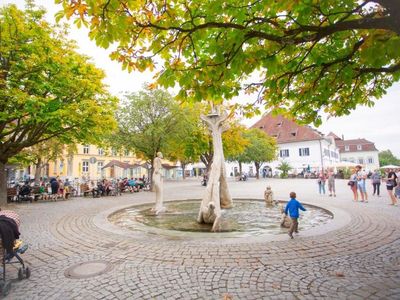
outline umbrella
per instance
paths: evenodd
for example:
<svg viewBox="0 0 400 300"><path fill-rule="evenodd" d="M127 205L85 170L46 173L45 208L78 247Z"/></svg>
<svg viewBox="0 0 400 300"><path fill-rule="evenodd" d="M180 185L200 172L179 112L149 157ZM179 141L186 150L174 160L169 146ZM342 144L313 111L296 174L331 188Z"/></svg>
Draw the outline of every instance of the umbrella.
<svg viewBox="0 0 400 300"><path fill-rule="evenodd" d="M393 169L400 168L400 166L392 165L384 165L386 166L381 166L380 169Z"/></svg>

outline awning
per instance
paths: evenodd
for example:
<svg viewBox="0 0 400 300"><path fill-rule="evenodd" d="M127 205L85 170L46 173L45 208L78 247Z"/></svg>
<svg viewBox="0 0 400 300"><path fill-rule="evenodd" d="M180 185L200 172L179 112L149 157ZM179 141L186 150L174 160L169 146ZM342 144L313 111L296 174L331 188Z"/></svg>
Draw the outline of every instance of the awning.
<svg viewBox="0 0 400 300"><path fill-rule="evenodd" d="M101 168L103 169L111 167L115 167L116 166L123 169L131 169L141 167L141 165L139 164L131 164L124 162L123 162L116 160L112 160L103 167Z"/></svg>

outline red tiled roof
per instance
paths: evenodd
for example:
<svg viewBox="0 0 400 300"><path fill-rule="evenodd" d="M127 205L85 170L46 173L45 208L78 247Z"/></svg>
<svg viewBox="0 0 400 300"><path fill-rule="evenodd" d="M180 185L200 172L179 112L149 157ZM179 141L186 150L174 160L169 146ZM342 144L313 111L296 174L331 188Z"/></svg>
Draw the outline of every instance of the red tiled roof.
<svg viewBox="0 0 400 300"><path fill-rule="evenodd" d="M340 153L356 152L369 151L378 151L376 148L374 143L369 141L365 139L353 139L351 140L337 140L336 143ZM345 150L345 146L346 146L350 147L348 151ZM361 149L356 148L359 144L361 147Z"/></svg>
<svg viewBox="0 0 400 300"><path fill-rule="evenodd" d="M169 170L170 169L177 168L177 166L170 165L165 163L162 163L162 167L165 169Z"/></svg>
<svg viewBox="0 0 400 300"><path fill-rule="evenodd" d="M124 162L122 162L117 160L113 160L108 163L101 169L104 169L109 167L113 167L115 166L119 167L123 169L128 169L140 167L142 165L136 164L131 164Z"/></svg>
<svg viewBox="0 0 400 300"><path fill-rule="evenodd" d="M308 126L298 124L280 115L274 116L270 113L263 116L259 121L254 124L251 128L257 128L262 130L267 133L267 134L276 138L278 144L281 143L295 142L313 140L317 140L322 139L322 135L314 129Z"/></svg>
<svg viewBox="0 0 400 300"><path fill-rule="evenodd" d="M337 136L337 135L332 132L331 132L326 136L330 136L333 137L335 141L337 140L341 140L341 138Z"/></svg>

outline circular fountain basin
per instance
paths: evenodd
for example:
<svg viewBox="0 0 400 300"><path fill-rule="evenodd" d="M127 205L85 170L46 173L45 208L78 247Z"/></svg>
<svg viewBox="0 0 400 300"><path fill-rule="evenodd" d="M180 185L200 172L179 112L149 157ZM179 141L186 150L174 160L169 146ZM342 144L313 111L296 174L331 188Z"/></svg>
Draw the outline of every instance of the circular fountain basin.
<svg viewBox="0 0 400 300"><path fill-rule="evenodd" d="M151 209L154 205L153 203L134 206L123 209L111 214L108 218L111 223L121 227L136 231L138 230L156 234L178 236L182 233L183 235L198 236L205 236L215 234L210 232L212 224L200 224L196 222L201 202L201 200L183 200L181 201L175 201L165 202L166 212L157 216L152 213ZM264 201L252 199L246 200L234 200L233 208L222 210L222 221L221 232L216 235L230 237L240 237L270 235L275 235L287 233L287 228L280 227L281 213L279 206L267 207ZM314 206L308 205L304 205L308 211L301 212L299 222L299 231L306 230L328 223L333 217L332 213L324 209Z"/></svg>

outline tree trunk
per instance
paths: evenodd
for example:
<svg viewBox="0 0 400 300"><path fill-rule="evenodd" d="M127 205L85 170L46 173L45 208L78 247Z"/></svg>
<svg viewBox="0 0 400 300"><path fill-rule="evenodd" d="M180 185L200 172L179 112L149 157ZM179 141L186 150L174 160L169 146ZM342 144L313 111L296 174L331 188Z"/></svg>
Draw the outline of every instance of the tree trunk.
<svg viewBox="0 0 400 300"><path fill-rule="evenodd" d="M209 153L207 153L201 154L200 158L203 163L205 164L206 168L205 174L208 176L209 176L210 171L213 160L213 153L211 152Z"/></svg>
<svg viewBox="0 0 400 300"><path fill-rule="evenodd" d="M36 185L38 185L40 181L40 179L41 175L40 177L42 167L43 167L41 158L40 157L35 165L35 170L34 181Z"/></svg>
<svg viewBox="0 0 400 300"><path fill-rule="evenodd" d="M241 177L242 174L242 162L240 161L238 161L239 167L239 173Z"/></svg>
<svg viewBox="0 0 400 300"><path fill-rule="evenodd" d="M186 178L185 173L186 163L181 162L182 173L182 177L184 181Z"/></svg>
<svg viewBox="0 0 400 300"><path fill-rule="evenodd" d="M0 160L0 208L4 208L7 204L7 179L5 167L5 162L1 162Z"/></svg>
<svg viewBox="0 0 400 300"><path fill-rule="evenodd" d="M197 221L201 223L213 224L212 231L220 231L221 208L228 208L232 206L232 200L226 180L225 164L222 143L222 139L221 135L224 130L223 123L227 118L227 114L226 113L222 115L217 115L201 116L202 120L207 123L212 134L213 148L213 160L209 174L208 181L204 197L203 197Z"/></svg>
<svg viewBox="0 0 400 300"><path fill-rule="evenodd" d="M262 164L263 163L257 162L253 162L255 163L256 171L256 179L259 179L259 171Z"/></svg>

